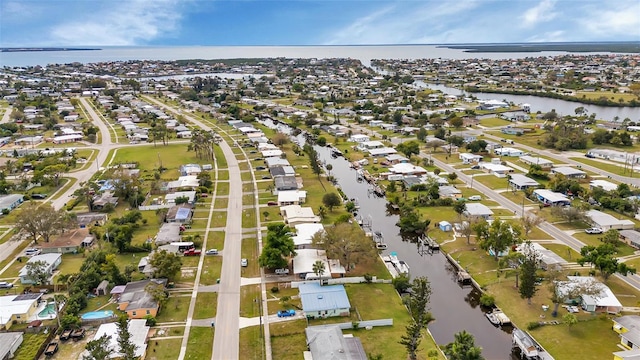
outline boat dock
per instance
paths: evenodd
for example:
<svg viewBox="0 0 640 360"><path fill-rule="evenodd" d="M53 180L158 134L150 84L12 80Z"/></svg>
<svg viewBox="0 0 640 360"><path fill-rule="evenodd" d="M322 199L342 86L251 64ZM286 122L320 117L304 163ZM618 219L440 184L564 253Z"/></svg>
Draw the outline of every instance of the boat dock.
<svg viewBox="0 0 640 360"><path fill-rule="evenodd" d="M409 275L409 265L403 261L398 259L396 254L397 253L393 252L389 255L385 255L381 257L385 265L391 274L394 278L398 276L403 273Z"/></svg>
<svg viewBox="0 0 640 360"><path fill-rule="evenodd" d="M425 240L424 240L426 245L428 246L431 251L439 251L440 247L438 243L433 239L428 236L427 236Z"/></svg>
<svg viewBox="0 0 640 360"><path fill-rule="evenodd" d="M515 328L512 333L512 347L515 351L516 347L520 352L520 358L523 359L531 360L535 359L540 360L554 360L554 358L547 352L527 333L519 329Z"/></svg>

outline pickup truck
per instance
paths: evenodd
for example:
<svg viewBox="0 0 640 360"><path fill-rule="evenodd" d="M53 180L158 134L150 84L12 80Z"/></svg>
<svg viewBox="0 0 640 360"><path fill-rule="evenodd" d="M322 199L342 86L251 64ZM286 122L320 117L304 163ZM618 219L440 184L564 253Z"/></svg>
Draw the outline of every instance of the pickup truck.
<svg viewBox="0 0 640 360"><path fill-rule="evenodd" d="M191 249L184 251L183 255L186 256L200 256L201 254L201 250Z"/></svg>
<svg viewBox="0 0 640 360"><path fill-rule="evenodd" d="M277 312L277 316L280 317L287 317L294 316L295 314L295 310L291 309L287 310L281 310Z"/></svg>

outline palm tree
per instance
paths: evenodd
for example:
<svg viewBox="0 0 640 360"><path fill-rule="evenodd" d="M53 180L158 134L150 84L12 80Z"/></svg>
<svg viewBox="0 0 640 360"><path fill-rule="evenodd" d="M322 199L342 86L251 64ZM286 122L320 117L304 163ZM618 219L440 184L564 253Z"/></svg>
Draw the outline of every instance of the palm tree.
<svg viewBox="0 0 640 360"><path fill-rule="evenodd" d="M323 261L319 260L318 260L314 262L312 269L314 273L319 279L321 286L322 284L322 280L321 278L325 271L325 265Z"/></svg>

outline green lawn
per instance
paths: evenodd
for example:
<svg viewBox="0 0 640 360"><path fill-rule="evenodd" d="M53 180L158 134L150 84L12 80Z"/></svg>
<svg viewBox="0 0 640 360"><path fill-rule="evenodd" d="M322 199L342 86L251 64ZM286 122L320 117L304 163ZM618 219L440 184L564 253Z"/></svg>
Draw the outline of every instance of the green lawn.
<svg viewBox="0 0 640 360"><path fill-rule="evenodd" d="M240 329L240 334L239 332L240 340L240 353L243 357L243 359L252 360L262 360L264 357L264 343L262 331L260 326L253 326L249 327Z"/></svg>
<svg viewBox="0 0 640 360"><path fill-rule="evenodd" d="M159 314L156 319L158 323L169 322L181 322L186 321L189 306L191 297L189 296L172 295L168 298L167 302L161 310Z"/></svg>
<svg viewBox="0 0 640 360"><path fill-rule="evenodd" d="M581 163L595 167L604 171L623 176L631 176L629 170L625 171L624 167L608 163L590 159L582 157L570 157L571 160L577 161Z"/></svg>
<svg viewBox="0 0 640 360"><path fill-rule="evenodd" d="M543 244L544 247L552 251L560 256L564 259L569 262L574 262L581 256L578 252L565 245L559 244Z"/></svg>
<svg viewBox="0 0 640 360"><path fill-rule="evenodd" d="M200 360L203 359L210 359L212 356L213 345L214 329L213 327L191 327L190 333L187 345L186 359Z"/></svg>
<svg viewBox="0 0 640 360"><path fill-rule="evenodd" d="M212 318L216 316L217 304L217 300L218 294L213 292L198 292L194 314L194 319L201 319Z"/></svg>
<svg viewBox="0 0 640 360"><path fill-rule="evenodd" d="M221 269L222 261L222 256L217 256L213 255L211 256L206 256L204 261L204 265L201 273L200 282L201 285L212 285L216 284L216 280L220 278ZM213 248L212 246L208 248Z"/></svg>
<svg viewBox="0 0 640 360"><path fill-rule="evenodd" d="M484 176L474 176L474 182L478 182L494 190L497 189L508 189L508 182L507 178L499 178L493 175L489 174Z"/></svg>
<svg viewBox="0 0 640 360"><path fill-rule="evenodd" d="M253 237L252 238L242 239L241 258L248 258L248 266L242 268L241 273L241 277L255 277L260 276L260 270L258 264L258 259L257 238Z"/></svg>
<svg viewBox="0 0 640 360"><path fill-rule="evenodd" d="M179 357L182 339L161 339L159 340L152 340L148 341L148 346L146 354L145 359L150 360L173 360Z"/></svg>
<svg viewBox="0 0 640 360"><path fill-rule="evenodd" d="M187 144L168 144L170 145L147 146L127 147L118 149L117 155L114 160L114 164L134 162L138 163L142 174L156 170L161 163L167 170L162 173L162 179L174 179L178 178L180 165L191 163L204 164L210 163L210 161L196 158L195 153L187 151Z"/></svg>
<svg viewBox="0 0 640 360"><path fill-rule="evenodd" d="M256 317L260 315L260 311L259 307L261 306L260 298L261 299L260 285L246 285L241 287L240 292L240 316L249 318L252 317Z"/></svg>
<svg viewBox="0 0 640 360"><path fill-rule="evenodd" d="M23 342L19 347L15 354L14 360L32 360L36 358L37 352L47 338L48 335L44 333L37 334L25 333L23 336Z"/></svg>
<svg viewBox="0 0 640 360"><path fill-rule="evenodd" d="M494 118L485 118L481 120L480 121L480 125L487 127L492 127L505 126L511 124L511 122L497 117L492 117Z"/></svg>

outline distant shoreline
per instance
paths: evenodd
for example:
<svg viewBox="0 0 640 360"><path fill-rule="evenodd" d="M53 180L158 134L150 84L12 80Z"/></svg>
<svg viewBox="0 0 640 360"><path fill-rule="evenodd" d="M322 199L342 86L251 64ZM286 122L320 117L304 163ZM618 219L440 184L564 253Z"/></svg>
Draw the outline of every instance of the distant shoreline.
<svg viewBox="0 0 640 360"><path fill-rule="evenodd" d="M473 44L439 45L439 47L462 50L468 53L490 53L495 52L499 53L522 52L529 52L533 53L549 51L580 52L600 52L623 53L640 53L640 42L614 42L610 43L543 43L537 44L533 43L525 44Z"/></svg>
<svg viewBox="0 0 640 360"><path fill-rule="evenodd" d="M24 48L0 48L0 52L42 52L47 51L45 52L58 51L86 51L103 50L99 48L69 48L57 47L45 48L27 47Z"/></svg>

